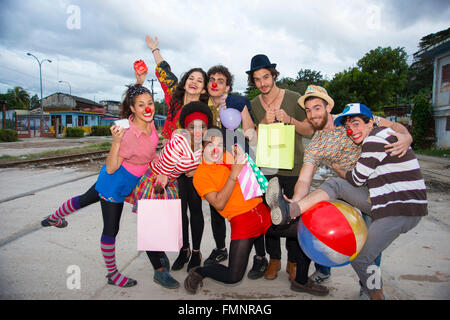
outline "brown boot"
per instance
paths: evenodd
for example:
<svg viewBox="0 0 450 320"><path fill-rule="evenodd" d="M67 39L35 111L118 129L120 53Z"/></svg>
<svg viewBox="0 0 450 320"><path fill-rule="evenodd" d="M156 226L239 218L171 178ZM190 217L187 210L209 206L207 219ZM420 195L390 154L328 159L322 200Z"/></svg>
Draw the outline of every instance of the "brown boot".
<svg viewBox="0 0 450 320"><path fill-rule="evenodd" d="M190 293L195 294L199 286L202 287L203 285L202 281L203 277L198 273L195 271L200 267L198 266L191 269L187 277L184 282L185 289Z"/></svg>
<svg viewBox="0 0 450 320"><path fill-rule="evenodd" d="M268 267L264 275L264 278L269 280L273 280L277 278L277 274L278 272L281 268L281 260L279 259L270 259Z"/></svg>
<svg viewBox="0 0 450 320"><path fill-rule="evenodd" d="M289 275L289 281L291 282L295 279L296 273L296 263L288 261L287 265L286 266L286 271Z"/></svg>
<svg viewBox="0 0 450 320"><path fill-rule="evenodd" d="M329 294L329 290L327 287L314 283L309 277L308 280L306 284L302 285L294 280L294 281L291 282L291 286L290 289L297 292L303 292L318 296L325 296Z"/></svg>

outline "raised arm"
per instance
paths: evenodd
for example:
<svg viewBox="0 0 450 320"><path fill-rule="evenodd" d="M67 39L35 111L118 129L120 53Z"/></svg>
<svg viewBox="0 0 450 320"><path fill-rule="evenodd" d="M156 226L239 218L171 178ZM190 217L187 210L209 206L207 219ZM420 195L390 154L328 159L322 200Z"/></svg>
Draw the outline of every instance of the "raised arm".
<svg viewBox="0 0 450 320"><path fill-rule="evenodd" d="M154 39L148 35L146 35L145 40L148 47L151 51L153 55L156 65L157 65L164 60L161 54L159 47L159 42L158 37L155 37Z"/></svg>

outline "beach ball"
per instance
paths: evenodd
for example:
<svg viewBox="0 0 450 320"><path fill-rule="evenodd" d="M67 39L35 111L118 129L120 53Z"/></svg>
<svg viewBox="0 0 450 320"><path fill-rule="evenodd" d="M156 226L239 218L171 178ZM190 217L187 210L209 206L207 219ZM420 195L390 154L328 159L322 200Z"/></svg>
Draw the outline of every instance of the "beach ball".
<svg viewBox="0 0 450 320"><path fill-rule="evenodd" d="M313 261L321 265L329 267L337 267L347 265L356 257L363 247L367 238L367 228L363 218L359 210L342 201L336 200L329 201L321 201L303 213L299 222L297 235L299 243L305 254Z"/></svg>

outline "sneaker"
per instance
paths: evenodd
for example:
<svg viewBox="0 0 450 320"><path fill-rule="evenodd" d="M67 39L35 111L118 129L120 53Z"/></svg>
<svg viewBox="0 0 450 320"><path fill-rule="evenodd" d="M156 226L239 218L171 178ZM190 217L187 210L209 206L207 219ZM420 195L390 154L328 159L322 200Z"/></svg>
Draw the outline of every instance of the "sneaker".
<svg viewBox="0 0 450 320"><path fill-rule="evenodd" d="M220 249L214 248L209 257L204 261L204 266L206 266L212 264L219 263L226 260L228 257L227 249Z"/></svg>
<svg viewBox="0 0 450 320"><path fill-rule="evenodd" d="M187 277L184 282L184 286L186 290L190 293L194 294L196 293L199 286L202 287L203 285L203 281L202 283L203 278L200 274L195 271L200 267L196 267L192 269L191 269L188 276Z"/></svg>
<svg viewBox="0 0 450 320"><path fill-rule="evenodd" d="M269 181L266 193L266 201L268 205L271 209L271 220L274 225L285 225L289 223L291 219L290 214L290 203L284 199L282 194L280 185L277 177L274 177Z"/></svg>
<svg viewBox="0 0 450 320"><path fill-rule="evenodd" d="M290 289L297 292L303 292L318 296L325 296L329 294L329 289L326 287L315 283L309 278L308 277L307 283L303 285L302 285L294 280L291 283Z"/></svg>
<svg viewBox="0 0 450 320"><path fill-rule="evenodd" d="M190 257L191 253L189 248L185 249L182 248L180 251L178 256L174 262L172 266L172 270L174 271L181 270L184 266L184 264L188 262Z"/></svg>
<svg viewBox="0 0 450 320"><path fill-rule="evenodd" d="M360 288L359 296L359 300L371 300L369 293L366 291L362 289L364 288Z"/></svg>
<svg viewBox="0 0 450 320"><path fill-rule="evenodd" d="M166 269L164 269L161 271L155 270L153 279L155 283L157 283L162 286L169 289L174 289L179 287L179 282L172 277Z"/></svg>
<svg viewBox="0 0 450 320"><path fill-rule="evenodd" d="M41 221L41 225L44 227L54 226L58 228L63 228L67 227L68 223L64 218L61 218L61 222L62 221L58 226L58 221L51 220L50 217L50 215L43 220Z"/></svg>
<svg viewBox="0 0 450 320"><path fill-rule="evenodd" d="M266 271L268 266L268 262L266 258L261 256L256 256L255 254L253 261L253 265L247 276L248 278L253 280L258 279L264 276L265 271Z"/></svg>
<svg viewBox="0 0 450 320"><path fill-rule="evenodd" d="M329 273L328 275L324 274L317 270L309 277L313 282L317 283L315 284L320 284L329 282L331 280L331 276Z"/></svg>
<svg viewBox="0 0 450 320"><path fill-rule="evenodd" d="M188 272L193 268L197 267L201 265L202 256L200 251L192 251L191 257L187 267L187 272Z"/></svg>

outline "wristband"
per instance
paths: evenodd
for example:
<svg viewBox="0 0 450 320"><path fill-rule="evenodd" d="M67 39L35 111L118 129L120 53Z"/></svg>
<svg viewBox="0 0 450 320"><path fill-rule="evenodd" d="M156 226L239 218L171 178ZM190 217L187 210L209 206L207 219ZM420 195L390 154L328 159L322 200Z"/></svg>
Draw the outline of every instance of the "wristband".
<svg viewBox="0 0 450 320"><path fill-rule="evenodd" d="M156 48L152 50L152 54L153 53L158 50L159 52L159 48Z"/></svg>

